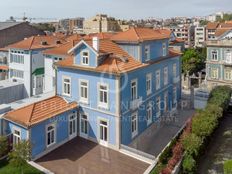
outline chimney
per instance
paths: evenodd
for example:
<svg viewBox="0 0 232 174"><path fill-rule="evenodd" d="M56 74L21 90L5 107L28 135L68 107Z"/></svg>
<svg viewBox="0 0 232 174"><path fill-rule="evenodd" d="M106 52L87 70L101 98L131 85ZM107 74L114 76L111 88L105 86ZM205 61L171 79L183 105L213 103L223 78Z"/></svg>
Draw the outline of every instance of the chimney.
<svg viewBox="0 0 232 174"><path fill-rule="evenodd" d="M92 40L92 45L94 49L98 52L99 50L100 41L98 37L93 37Z"/></svg>

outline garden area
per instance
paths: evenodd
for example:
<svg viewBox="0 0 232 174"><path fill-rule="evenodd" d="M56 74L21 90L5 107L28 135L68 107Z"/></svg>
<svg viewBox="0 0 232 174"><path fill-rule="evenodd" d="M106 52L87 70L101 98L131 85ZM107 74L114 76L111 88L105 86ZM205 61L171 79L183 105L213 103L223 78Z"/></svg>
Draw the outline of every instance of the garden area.
<svg viewBox="0 0 232 174"><path fill-rule="evenodd" d="M222 121L224 119L225 113L228 109L231 96L232 92L231 88L226 86L221 86L214 88L211 92L207 106L204 110L198 110L192 119L193 120L189 120L185 128L170 144L162 153L159 157L159 160L156 166L150 174L171 174L172 172L178 164L180 165L179 170L179 174L194 174L199 172L197 171L201 162L201 156L205 155L209 145L212 141L213 135L219 127L219 125ZM229 161L224 163L224 174L232 173L231 168L231 162Z"/></svg>
<svg viewBox="0 0 232 174"><path fill-rule="evenodd" d="M14 146L12 151L10 146L9 139L8 141L7 137L1 136L0 139L0 174L41 174L43 173L33 167L26 162L30 159L31 144L27 141L22 141L15 145Z"/></svg>

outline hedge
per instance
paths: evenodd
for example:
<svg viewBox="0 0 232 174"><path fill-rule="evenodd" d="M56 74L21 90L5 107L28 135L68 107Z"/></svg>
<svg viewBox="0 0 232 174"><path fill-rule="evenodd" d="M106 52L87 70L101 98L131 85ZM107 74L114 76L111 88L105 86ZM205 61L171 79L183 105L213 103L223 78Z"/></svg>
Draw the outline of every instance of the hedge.
<svg viewBox="0 0 232 174"><path fill-rule="evenodd" d="M232 160L229 160L224 163L224 168L223 166L224 170L224 174L231 174L232 172Z"/></svg>

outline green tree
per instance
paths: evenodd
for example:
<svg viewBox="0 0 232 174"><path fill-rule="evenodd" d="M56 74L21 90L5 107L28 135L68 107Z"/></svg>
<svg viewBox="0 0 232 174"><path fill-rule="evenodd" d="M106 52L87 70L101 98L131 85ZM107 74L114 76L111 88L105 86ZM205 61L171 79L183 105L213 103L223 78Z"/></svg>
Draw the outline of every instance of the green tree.
<svg viewBox="0 0 232 174"><path fill-rule="evenodd" d="M3 136L0 136L0 157L1 157L5 155L6 155L8 148L8 142L7 137Z"/></svg>
<svg viewBox="0 0 232 174"><path fill-rule="evenodd" d="M14 145L13 151L9 153L9 155L10 163L14 166L19 168L22 174L23 172L23 168L26 164L28 160L30 160L31 145L29 141L24 140L22 141L21 141L17 144Z"/></svg>
<svg viewBox="0 0 232 174"><path fill-rule="evenodd" d="M204 48L191 48L186 50L185 50L182 57L182 70L185 75L188 71L190 74L195 73L196 73L205 68L206 53L206 49Z"/></svg>
<svg viewBox="0 0 232 174"><path fill-rule="evenodd" d="M187 135L182 139L182 143L186 153L190 155L197 156L199 153L200 148L202 144L202 142L201 138L192 133L191 133Z"/></svg>
<svg viewBox="0 0 232 174"><path fill-rule="evenodd" d="M196 162L192 156L188 154L185 154L184 157L182 167L183 165L183 169L184 173L189 174L194 174L196 169Z"/></svg>
<svg viewBox="0 0 232 174"><path fill-rule="evenodd" d="M223 167L224 169L224 174L232 174L232 160L229 160L225 162Z"/></svg>
<svg viewBox="0 0 232 174"><path fill-rule="evenodd" d="M46 23L40 23L33 25L40 30L45 31L55 32L56 29L55 28L52 24Z"/></svg>

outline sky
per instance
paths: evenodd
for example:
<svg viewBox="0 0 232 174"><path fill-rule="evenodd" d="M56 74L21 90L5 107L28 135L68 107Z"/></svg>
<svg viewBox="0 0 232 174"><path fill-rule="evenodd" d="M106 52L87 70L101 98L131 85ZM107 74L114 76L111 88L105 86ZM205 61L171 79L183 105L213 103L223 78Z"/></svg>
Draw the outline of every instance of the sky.
<svg viewBox="0 0 232 174"><path fill-rule="evenodd" d="M2 1L0 5L1 9L0 14L0 20L2 21L12 16L21 18L25 12L27 17L46 18L54 18L59 19L64 18L79 17L83 17L88 18L97 14L98 13L102 13L107 14L113 17L124 19L139 19L152 17L161 18L165 18L177 16L204 16L220 11L232 11L231 0L0 0Z"/></svg>

